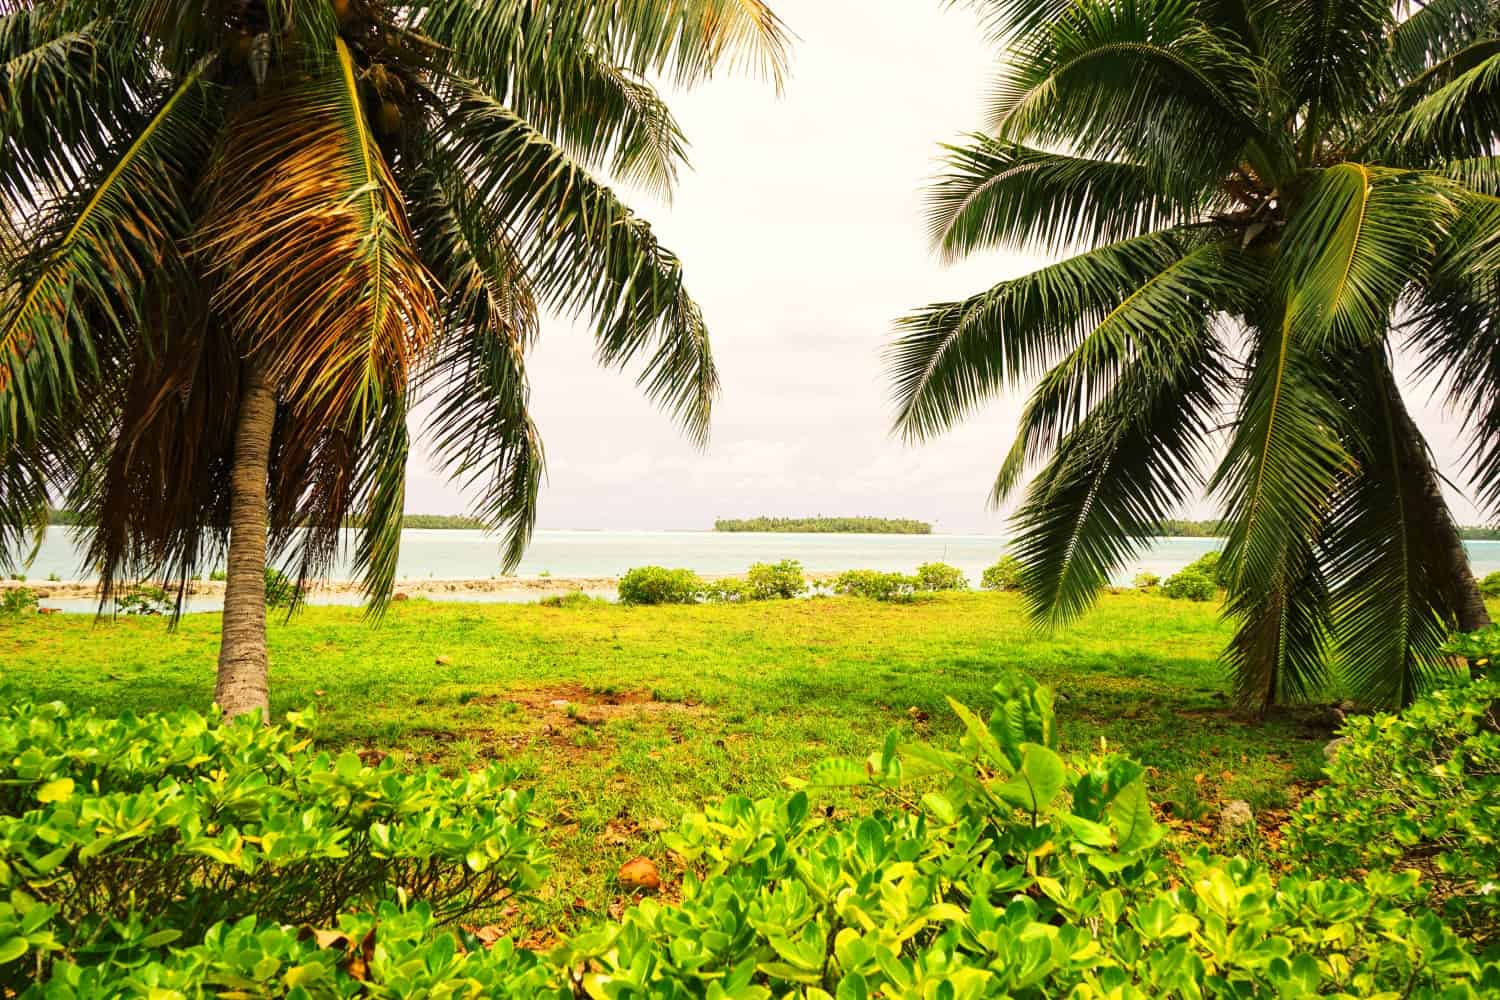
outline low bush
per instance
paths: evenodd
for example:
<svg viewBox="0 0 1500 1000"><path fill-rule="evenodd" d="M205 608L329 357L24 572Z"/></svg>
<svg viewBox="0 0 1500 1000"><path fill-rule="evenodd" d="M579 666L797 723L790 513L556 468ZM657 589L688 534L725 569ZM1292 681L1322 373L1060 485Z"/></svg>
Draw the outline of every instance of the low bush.
<svg viewBox="0 0 1500 1000"><path fill-rule="evenodd" d="M914 599L918 589L918 578L898 573L869 570L851 570L840 574L833 583L833 589L836 594L859 597L886 602L910 602Z"/></svg>
<svg viewBox="0 0 1500 1000"><path fill-rule="evenodd" d="M663 840L686 866L678 902L644 899L613 920L584 927L542 955L502 939L489 948L450 922L454 911L441 878L333 913L312 912L343 894L337 872L382 869L401 885L408 865L436 858L459 879L494 872L503 892L532 883L536 858L521 798L482 775L436 782L308 754L302 731L204 725L184 716L122 722L123 730L50 736L58 709L31 709L1 725L5 760L33 761L3 793L9 797L0 849L10 887L31 876L37 862L10 832L52 818L60 847L42 857L47 871L0 903L0 969L33 996L480 996L686 1000L1035 997L1137 1000L1152 997L1484 997L1500 991L1500 965L1484 961L1435 915L1409 903L1418 876L1374 870L1355 880L1274 873L1245 859L1163 849L1139 764L1114 754L1069 761L1058 752L1051 693L1020 676L1001 681L988 720L954 702L963 730L955 746L906 743L894 732L868 760L826 760L792 793L757 801L736 797L687 817ZM187 868L214 863L210 880L138 881L147 895L98 938L50 900L100 857L124 874L171 850ZM79 821L121 816L128 799L100 802L91 782L103 775L116 796L144 795L152 818L164 791L182 787L194 803L216 794L212 774L228 786L216 799L225 836L190 827L176 844L147 830L143 863L121 825L80 832ZM281 794L312 816L273 841L244 835L245 815L264 814ZM293 893L269 880L273 867L319 904L291 908ZM301 775L263 795L254 776ZM105 901L121 901L126 890L95 882ZM837 812L814 800L831 789L845 806ZM151 733L137 749L130 735L142 725ZM188 905L196 895L212 904L201 914ZM77 846L107 839L101 855ZM228 907L218 875L238 897Z"/></svg>
<svg viewBox="0 0 1500 1000"><path fill-rule="evenodd" d="M961 569L941 562L921 564L916 570L917 590L925 592L963 591L969 589L969 581Z"/></svg>
<svg viewBox="0 0 1500 1000"><path fill-rule="evenodd" d="M704 583L701 592L702 599L711 603L737 603L750 599L748 585L744 579L733 577L725 577Z"/></svg>
<svg viewBox="0 0 1500 1000"><path fill-rule="evenodd" d="M36 612L38 605L38 599L34 591L26 587L11 587L0 592L0 618L15 618Z"/></svg>
<svg viewBox="0 0 1500 1000"><path fill-rule="evenodd" d="M1176 600L1188 600L1198 602L1212 601L1218 594L1218 585L1213 577L1202 571L1188 567L1169 577L1162 587L1162 592L1166 597Z"/></svg>
<svg viewBox="0 0 1500 1000"><path fill-rule="evenodd" d="M995 591L1013 591L1020 590L1023 565L1019 559L1014 556L1005 556L983 571L981 582L983 589Z"/></svg>
<svg viewBox="0 0 1500 1000"><path fill-rule="evenodd" d="M190 712L109 718L52 705L22 705L0 715L0 900L0 970L0 992L46 974L53 962L128 968L168 948L214 947L213 926L246 918L268 925L329 926L345 911L368 908L397 892L426 903L435 920L450 921L540 883L544 862L529 813L531 794L510 789L512 773L496 767L451 779L433 769L406 773L390 758L371 768L350 752L336 758L309 752L311 715L291 715L285 727L268 729L249 717L230 725Z"/></svg>
<svg viewBox="0 0 1500 1000"><path fill-rule="evenodd" d="M141 584L132 587L115 597L116 614L135 616L162 616L172 611L174 604L173 600L161 586Z"/></svg>
<svg viewBox="0 0 1500 1000"><path fill-rule="evenodd" d="M749 568L743 586L744 595L751 600L790 599L807 592L808 586L802 566L797 560L784 560L775 564L757 563Z"/></svg>
<svg viewBox="0 0 1500 1000"><path fill-rule="evenodd" d="M1134 578L1132 585L1135 590L1143 592L1149 592L1157 590L1161 585L1161 578L1156 574L1145 571L1143 571Z"/></svg>
<svg viewBox="0 0 1500 1000"><path fill-rule="evenodd" d="M305 592L296 581L275 567L267 566L264 571L266 605L268 609L290 609L302 603Z"/></svg>
<svg viewBox="0 0 1500 1000"><path fill-rule="evenodd" d="M1480 583L1480 588L1484 597L1500 598L1500 571L1488 573Z"/></svg>
<svg viewBox="0 0 1500 1000"><path fill-rule="evenodd" d="M686 569L672 569L656 566L632 568L618 582L618 593L621 604L632 605L688 604L697 603L705 588L704 583L696 573Z"/></svg>
<svg viewBox="0 0 1500 1000"><path fill-rule="evenodd" d="M1494 662L1500 655L1500 623L1495 623L1472 632L1454 634L1443 647L1443 652L1462 658L1468 662L1474 670L1480 673L1488 673Z"/></svg>
<svg viewBox="0 0 1500 1000"><path fill-rule="evenodd" d="M1342 740L1327 767L1329 784L1304 799L1285 831L1288 855L1323 872L1351 874L1371 869L1416 868L1449 915L1482 937L1500 935L1500 706L1500 681L1488 680L1438 691L1420 698L1401 713L1354 717L1340 730Z"/></svg>
<svg viewBox="0 0 1500 1000"><path fill-rule="evenodd" d="M541 599L538 604L544 607L568 609L577 609L605 605L609 602L591 595L583 591L572 591L566 594L558 594L550 595Z"/></svg>

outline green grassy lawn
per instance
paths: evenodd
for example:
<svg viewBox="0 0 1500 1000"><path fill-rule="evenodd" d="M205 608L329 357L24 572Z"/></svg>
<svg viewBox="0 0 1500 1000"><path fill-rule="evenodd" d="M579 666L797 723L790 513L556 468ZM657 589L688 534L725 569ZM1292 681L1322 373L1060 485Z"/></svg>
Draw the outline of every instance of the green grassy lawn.
<svg viewBox="0 0 1500 1000"><path fill-rule="evenodd" d="M379 628L366 624L359 609L319 607L270 625L274 711L317 705L321 742L375 754L395 751L457 769L496 759L517 767L522 782L534 783L557 858L557 876L530 919L556 926L609 906L617 894L611 878L621 862L639 853L664 861L657 834L702 801L730 794L765 795L824 756L865 756L894 727L940 741L957 732L945 695L980 707L1001 670L1022 668L1057 689L1063 742L1080 751L1106 741L1152 767L1152 795L1179 821L1211 820L1217 800L1244 797L1258 812L1285 807L1299 783L1316 779L1328 731L1303 712L1252 724L1229 711L1218 656L1228 633L1215 607L1129 594L1107 596L1081 623L1053 637L1032 632L1014 595L950 594L905 607L837 597L730 606L627 608L597 602L575 607L411 602L396 604ZM193 615L170 633L159 618L96 623L84 616L42 617L0 627L0 670L12 698L57 699L110 712L208 706L220 623L217 615Z"/></svg>

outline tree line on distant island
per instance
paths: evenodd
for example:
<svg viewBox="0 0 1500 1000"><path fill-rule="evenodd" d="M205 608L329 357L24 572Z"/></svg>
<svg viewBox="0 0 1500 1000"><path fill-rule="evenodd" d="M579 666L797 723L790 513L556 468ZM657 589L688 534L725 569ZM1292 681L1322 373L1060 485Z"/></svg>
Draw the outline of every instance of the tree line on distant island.
<svg viewBox="0 0 1500 1000"><path fill-rule="evenodd" d="M896 519L869 517L821 517L781 518L762 517L747 519L720 519L715 522L715 532L740 533L764 532L775 533L856 533L879 534L932 534L932 527L930 523L909 519Z"/></svg>
<svg viewBox="0 0 1500 1000"><path fill-rule="evenodd" d="M748 519L720 519L715 521L714 531L728 533L855 533L878 534L932 534L932 524L916 520L863 517L759 518ZM1157 533L1159 537L1220 538L1227 536L1228 526L1221 520L1169 519L1161 522ZM484 530L486 526L480 519L461 515L407 514L403 517L402 528L410 529ZM1470 526L1459 529L1464 540L1500 540L1500 528ZM51 510L48 523L58 526L76 526L86 523L78 512L66 510ZM351 518L347 526L358 527Z"/></svg>
<svg viewBox="0 0 1500 1000"><path fill-rule="evenodd" d="M484 530L488 526L481 520L470 516L458 515L407 514L402 517L402 529ZM49 512L48 524L56 526L77 526L89 524L85 516L75 511L54 509ZM361 522L356 518L346 518L345 527L359 527Z"/></svg>

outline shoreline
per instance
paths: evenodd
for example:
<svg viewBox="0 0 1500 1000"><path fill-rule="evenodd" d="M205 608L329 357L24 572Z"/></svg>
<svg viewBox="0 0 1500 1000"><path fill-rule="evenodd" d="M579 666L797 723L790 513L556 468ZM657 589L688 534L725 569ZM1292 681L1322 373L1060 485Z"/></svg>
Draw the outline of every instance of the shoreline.
<svg viewBox="0 0 1500 1000"><path fill-rule="evenodd" d="M393 600L419 599L436 595L470 594L547 596L578 591L592 592L616 590L619 580L616 576L514 576L510 577L441 579L433 578L404 578L396 580L393 589ZM27 587L41 600L77 600L98 599L98 581L76 580L52 581L22 581L0 579L0 592ZM363 592L360 580L310 580L307 593L310 599L321 595L358 595ZM187 596L222 599L226 585L224 581L197 580L190 584ZM839 574L831 572L811 572L806 574L810 583L827 583ZM700 574L701 578L710 583L737 577L743 574Z"/></svg>

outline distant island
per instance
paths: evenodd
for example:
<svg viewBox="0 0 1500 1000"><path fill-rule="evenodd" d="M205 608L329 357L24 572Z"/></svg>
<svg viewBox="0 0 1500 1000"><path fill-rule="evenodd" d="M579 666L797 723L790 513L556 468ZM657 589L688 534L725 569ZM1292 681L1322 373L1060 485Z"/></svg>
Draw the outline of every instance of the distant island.
<svg viewBox="0 0 1500 1000"><path fill-rule="evenodd" d="M1229 527L1225 522L1218 520L1167 520L1160 523L1157 535L1161 537L1205 538L1219 538L1227 536ZM1485 541L1500 540L1500 528L1469 526L1459 528L1461 537L1466 540Z"/></svg>
<svg viewBox="0 0 1500 1000"><path fill-rule="evenodd" d="M716 519L714 531L729 533L839 533L924 535L933 533L931 524L915 520L866 517L833 517L777 518L760 517L751 519Z"/></svg>

